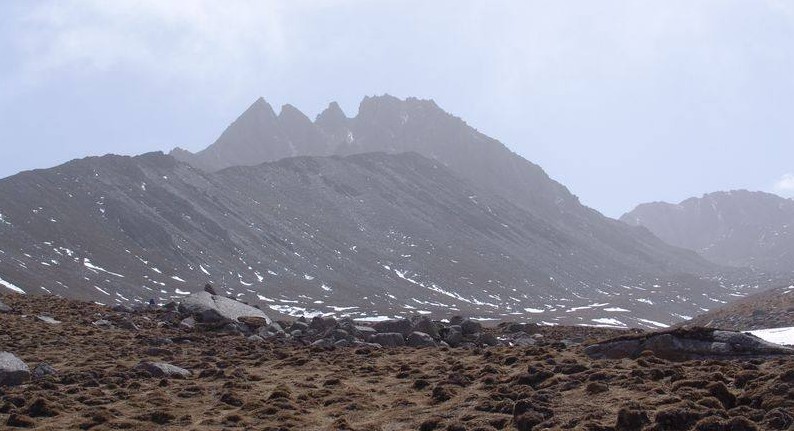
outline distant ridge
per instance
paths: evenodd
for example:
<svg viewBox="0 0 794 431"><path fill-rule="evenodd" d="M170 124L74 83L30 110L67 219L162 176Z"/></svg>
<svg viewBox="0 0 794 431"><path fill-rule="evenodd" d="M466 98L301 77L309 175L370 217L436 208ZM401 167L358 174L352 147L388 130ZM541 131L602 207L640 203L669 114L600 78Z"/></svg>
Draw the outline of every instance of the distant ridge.
<svg viewBox="0 0 794 431"><path fill-rule="evenodd" d="M708 259L720 264L741 267L752 267L764 270L794 272L794 201L770 193L737 190L733 191L709 193L699 198L690 198L678 204L659 202L643 204L620 218L627 224L646 227L661 239L673 245L696 251Z"/></svg>

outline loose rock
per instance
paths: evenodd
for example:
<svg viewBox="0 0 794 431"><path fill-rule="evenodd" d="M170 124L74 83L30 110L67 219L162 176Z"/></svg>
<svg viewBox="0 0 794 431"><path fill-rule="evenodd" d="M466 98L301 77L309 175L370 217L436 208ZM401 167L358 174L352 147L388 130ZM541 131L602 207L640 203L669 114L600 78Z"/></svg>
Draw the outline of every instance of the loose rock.
<svg viewBox="0 0 794 431"><path fill-rule="evenodd" d="M177 377L184 378L188 377L192 374L190 371L168 363L162 362L141 362L135 367L136 369L146 371L154 377Z"/></svg>
<svg viewBox="0 0 794 431"><path fill-rule="evenodd" d="M21 360L13 354L9 352L0 352L0 387L5 386L16 386L24 383L30 379L30 372L28 366Z"/></svg>

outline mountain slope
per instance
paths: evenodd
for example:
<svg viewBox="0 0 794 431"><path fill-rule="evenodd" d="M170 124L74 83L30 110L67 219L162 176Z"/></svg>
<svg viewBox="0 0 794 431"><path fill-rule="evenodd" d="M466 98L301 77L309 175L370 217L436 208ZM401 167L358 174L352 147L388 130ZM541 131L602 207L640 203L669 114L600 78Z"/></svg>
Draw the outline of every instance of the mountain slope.
<svg viewBox="0 0 794 431"><path fill-rule="evenodd" d="M794 267L794 201L768 193L740 190L707 194L700 198L690 198L676 205L662 202L643 204L621 217L621 221L636 226L643 226L668 243L696 251L705 257L720 264L736 266L748 266L767 270L791 272Z"/></svg>
<svg viewBox="0 0 794 431"><path fill-rule="evenodd" d="M177 148L172 153L175 157L201 169L215 171L232 166L254 165L296 155L346 155L370 152L384 152L388 153L415 152L443 164L453 173L481 189L504 198L567 237L576 238L578 253L583 256L606 255L611 260L627 267L646 268L653 265L658 271L699 273L714 270L708 263L668 246L643 229L632 229L585 206L562 185L550 178L541 168L509 150L504 144L479 132L460 119L445 112L432 101L410 98L402 100L386 95L362 99L357 117L348 118L336 103L332 103L313 123L305 119L286 122L283 118L300 118L293 107L286 105L278 117L264 100L259 99L239 118L226 129L218 140L209 147L195 154ZM317 141L318 133L324 138L322 144Z"/></svg>
<svg viewBox="0 0 794 431"><path fill-rule="evenodd" d="M212 282L225 293L282 313L332 313L362 316L428 313L444 316L457 313L499 317L523 315L553 323L580 323L643 326L672 322L753 287L714 282L683 273L701 263L694 253L665 246L671 260L621 260L621 254L591 251L589 243L530 212L459 177L439 163L413 153L393 155L374 153L342 157L297 157L252 167L233 167L209 174L157 152L136 157L107 156L74 161L53 169L25 172L0 181L0 277L29 293L50 293L107 303L144 302L153 297L162 303ZM673 266L678 262L689 262L690 267Z"/></svg>
<svg viewBox="0 0 794 431"><path fill-rule="evenodd" d="M767 290L749 296L698 316L684 324L688 326L701 326L740 331L764 329L769 328L794 327L794 285L784 285Z"/></svg>

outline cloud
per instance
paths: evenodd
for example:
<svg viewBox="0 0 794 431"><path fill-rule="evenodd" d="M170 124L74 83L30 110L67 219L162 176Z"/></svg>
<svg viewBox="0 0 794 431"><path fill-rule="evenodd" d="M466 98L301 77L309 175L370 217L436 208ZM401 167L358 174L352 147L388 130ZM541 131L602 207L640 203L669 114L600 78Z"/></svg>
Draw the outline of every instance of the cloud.
<svg viewBox="0 0 794 431"><path fill-rule="evenodd" d="M85 75L121 72L130 73L165 84L181 83L222 85L229 91L243 87L256 77L276 72L290 62L289 34L290 20L308 6L306 1L283 2L271 0L217 2L210 0L74 0L41 2L30 8L18 22L17 48L21 55L21 74L31 80L44 80L66 73Z"/></svg>
<svg viewBox="0 0 794 431"><path fill-rule="evenodd" d="M794 197L794 173L787 173L782 175L780 179L774 184L773 189L776 193L786 196L790 196Z"/></svg>

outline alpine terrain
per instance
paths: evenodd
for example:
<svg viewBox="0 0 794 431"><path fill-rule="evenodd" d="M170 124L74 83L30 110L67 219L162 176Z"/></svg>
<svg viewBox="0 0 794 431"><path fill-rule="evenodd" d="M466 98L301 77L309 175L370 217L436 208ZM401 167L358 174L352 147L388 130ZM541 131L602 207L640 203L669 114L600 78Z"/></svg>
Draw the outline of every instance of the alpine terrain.
<svg viewBox="0 0 794 431"><path fill-rule="evenodd" d="M0 181L0 283L18 292L55 294L107 304L164 303L202 289L207 282L223 293L273 312L291 315L334 315L376 320L403 315L429 314L443 317L455 313L494 319L525 318L536 322L660 328L757 290L759 285L702 258L694 252L666 244L644 228L629 226L587 207L541 169L427 100L365 97L356 116L349 119L334 102L313 121L288 104L278 114L260 98L222 133L214 144L195 154L177 148L169 155L153 153L132 157L110 155L76 160L51 169L27 171Z"/></svg>

